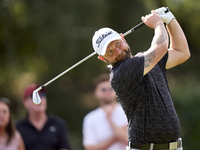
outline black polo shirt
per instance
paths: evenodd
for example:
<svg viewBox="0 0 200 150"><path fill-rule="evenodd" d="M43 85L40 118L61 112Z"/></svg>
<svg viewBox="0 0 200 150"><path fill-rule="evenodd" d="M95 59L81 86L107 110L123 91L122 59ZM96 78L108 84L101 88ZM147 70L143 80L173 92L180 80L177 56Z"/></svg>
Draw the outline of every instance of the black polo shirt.
<svg viewBox="0 0 200 150"><path fill-rule="evenodd" d="M48 120L41 131L39 131L29 122L28 117L24 118L24 119L17 122L16 126L22 137L25 144L25 146L26 150L53 150L66 149L70 149L70 146L67 134L67 127L63 119L60 118L51 114L47 113L48 117Z"/></svg>
<svg viewBox="0 0 200 150"><path fill-rule="evenodd" d="M166 70L165 68L168 57L168 52L152 70L143 77L144 65L144 58L143 54L141 54L125 60L121 62L112 68L111 73L111 84L117 95L119 102L122 106L128 119L128 137L129 141L136 143L165 143L177 140L180 135L180 125L179 120L174 107L167 81L166 76Z"/></svg>

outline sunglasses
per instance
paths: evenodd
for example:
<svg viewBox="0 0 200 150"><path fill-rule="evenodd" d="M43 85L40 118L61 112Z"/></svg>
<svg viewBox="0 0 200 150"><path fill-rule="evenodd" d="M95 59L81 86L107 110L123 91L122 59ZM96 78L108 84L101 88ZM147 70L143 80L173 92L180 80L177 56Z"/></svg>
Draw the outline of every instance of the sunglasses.
<svg viewBox="0 0 200 150"><path fill-rule="evenodd" d="M101 90L103 91L101 92L112 91L113 91L113 88L109 87L105 88L107 87L103 87Z"/></svg>

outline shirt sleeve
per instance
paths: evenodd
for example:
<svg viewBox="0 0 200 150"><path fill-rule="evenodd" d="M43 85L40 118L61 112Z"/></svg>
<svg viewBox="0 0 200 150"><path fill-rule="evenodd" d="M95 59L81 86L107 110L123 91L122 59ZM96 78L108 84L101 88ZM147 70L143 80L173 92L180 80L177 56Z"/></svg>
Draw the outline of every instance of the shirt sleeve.
<svg viewBox="0 0 200 150"><path fill-rule="evenodd" d="M168 58L168 51L159 62L160 67L164 73L166 70L166 65Z"/></svg>

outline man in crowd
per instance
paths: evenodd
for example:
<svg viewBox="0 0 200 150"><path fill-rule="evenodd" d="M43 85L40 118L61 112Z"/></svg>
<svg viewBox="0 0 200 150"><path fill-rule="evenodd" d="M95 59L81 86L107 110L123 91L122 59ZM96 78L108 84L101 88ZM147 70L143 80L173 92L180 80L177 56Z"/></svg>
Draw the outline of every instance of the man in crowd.
<svg viewBox="0 0 200 150"><path fill-rule="evenodd" d="M125 115L121 107L118 103L116 99L116 96L114 91L111 87L109 80L109 75L107 74L101 74L101 75L95 78L94 81L95 88L94 95L97 100L98 100L99 106L98 108L94 110L89 113L84 117L83 126L83 143L85 150L125 150L128 141L127 138L127 120Z"/></svg>
<svg viewBox="0 0 200 150"><path fill-rule="evenodd" d="M18 122L16 123L17 128L21 134L25 144L26 150L70 150L70 146L68 137L67 128L67 127L63 119L51 114L46 111L47 107L47 100L44 89L42 89L39 93L41 100L42 100L40 104L36 105L33 103L32 99L32 95L33 91L37 89L39 87L35 84L31 84L25 89L23 97L23 104L26 109L28 113L26 117Z"/></svg>

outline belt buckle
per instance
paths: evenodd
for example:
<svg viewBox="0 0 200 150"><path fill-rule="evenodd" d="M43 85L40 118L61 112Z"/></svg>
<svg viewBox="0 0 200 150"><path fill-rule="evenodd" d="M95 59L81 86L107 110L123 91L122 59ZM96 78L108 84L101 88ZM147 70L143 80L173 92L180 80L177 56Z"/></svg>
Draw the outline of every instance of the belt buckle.
<svg viewBox="0 0 200 150"><path fill-rule="evenodd" d="M177 142L173 142L169 144L169 148L170 150L177 149L178 145Z"/></svg>
<svg viewBox="0 0 200 150"><path fill-rule="evenodd" d="M178 149L176 148L182 147L182 142L180 137L176 142L169 143L169 149L172 150L170 149L174 150L172 149Z"/></svg>

